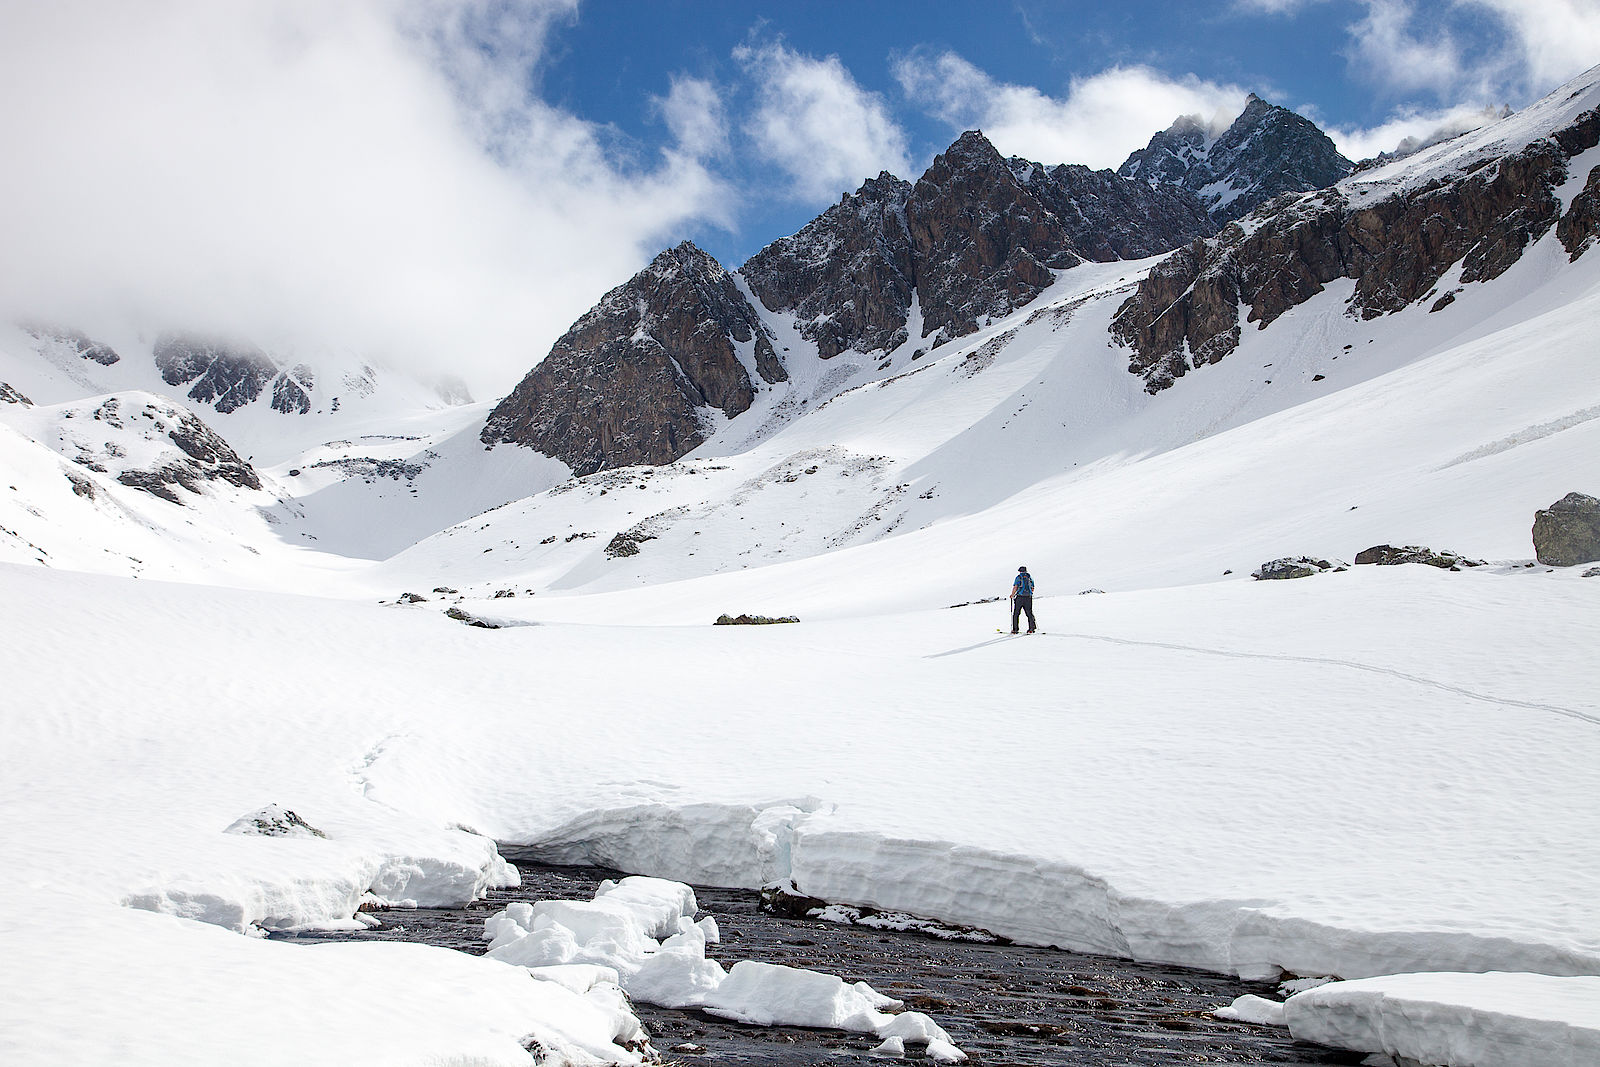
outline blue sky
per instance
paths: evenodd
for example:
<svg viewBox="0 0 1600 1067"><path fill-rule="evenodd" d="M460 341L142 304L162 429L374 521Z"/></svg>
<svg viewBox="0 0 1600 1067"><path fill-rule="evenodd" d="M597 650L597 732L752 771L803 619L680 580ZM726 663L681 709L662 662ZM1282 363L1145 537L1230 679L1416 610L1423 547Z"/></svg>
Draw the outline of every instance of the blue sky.
<svg viewBox="0 0 1600 1067"><path fill-rule="evenodd" d="M1391 148L1408 132L1423 132L1455 111L1507 104L1519 106L1592 62L1594 3L1367 2L1363 0L1267 0L1209 3L1133 0L1118 3L1036 0L984 3L827 0L782 4L693 0L589 0L553 24L534 77L535 91L550 103L602 128L619 163L646 162L672 137L659 104L674 78L700 80L714 89L728 137L713 165L739 187L740 203L732 221L685 226L685 232L734 265L767 241L797 228L843 190L839 180L798 181L775 150L748 129L775 67L837 62L814 76L848 82L877 103L900 139L880 134L851 161L879 158L883 166L911 178L967 124L985 125L1004 151L1042 160L1112 166L1180 112L1161 107L1172 100L1229 101L1248 90L1313 117L1353 154ZM1104 90L1119 93L1127 106L1108 127L1085 120L1078 136L1052 140L1040 128L1096 107L1093 89L1117 71L1124 77ZM950 67L978 87L962 101L937 99ZM1566 29L1577 29L1569 48L1553 44ZM999 101L1007 87L1016 100L1009 108ZM858 168L847 184L868 176Z"/></svg>
<svg viewBox="0 0 1600 1067"><path fill-rule="evenodd" d="M481 396L508 388L584 310L668 245L690 237L732 268L883 168L912 179L965 128L981 127L1005 154L1112 167L1183 113L1231 119L1251 90L1312 117L1352 156L1368 155L1495 105L1520 106L1600 61L1600 0L1099 0L1095 2L904 0L151 0L55 0L0 5L0 318L159 329L205 329L244 337L287 354L335 347L462 373Z"/></svg>

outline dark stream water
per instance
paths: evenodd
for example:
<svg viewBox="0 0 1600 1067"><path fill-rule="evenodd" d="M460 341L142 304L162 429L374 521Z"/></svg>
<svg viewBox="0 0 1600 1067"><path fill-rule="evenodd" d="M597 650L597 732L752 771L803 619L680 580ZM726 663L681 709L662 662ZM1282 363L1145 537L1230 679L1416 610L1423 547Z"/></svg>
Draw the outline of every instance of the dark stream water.
<svg viewBox="0 0 1600 1067"><path fill-rule="evenodd" d="M976 1065L1093 1065L1097 1067L1171 1067L1183 1064L1358 1064L1361 1056L1294 1041L1282 1030L1217 1020L1208 1011L1244 993L1273 994L1273 987L1199 971L1045 949L942 939L923 934L784 917L762 911L757 892L695 887L701 910L716 917L723 941L707 951L728 966L742 958L809 968L869 984L939 1022ZM875 1065L891 1062L868 1054L879 1040L870 1035L790 1027L748 1027L695 1012L634 1005L666 1062L789 1067ZM600 880L620 875L600 868L544 866L532 861L527 850L504 846L503 853L522 872L523 884L459 909L421 909L378 913L383 925L365 932L282 935L289 940L391 939L419 942L481 954L486 946L480 937L484 920L512 901L551 898L590 899Z"/></svg>

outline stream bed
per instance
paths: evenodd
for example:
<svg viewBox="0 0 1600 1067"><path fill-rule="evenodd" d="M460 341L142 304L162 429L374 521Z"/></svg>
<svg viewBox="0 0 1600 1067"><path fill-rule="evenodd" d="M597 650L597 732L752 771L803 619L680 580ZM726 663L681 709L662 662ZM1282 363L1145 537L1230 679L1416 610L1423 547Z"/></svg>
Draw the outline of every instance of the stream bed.
<svg viewBox="0 0 1600 1067"><path fill-rule="evenodd" d="M1362 1056L1292 1040L1285 1030L1224 1021L1208 1013L1245 992L1275 996L1275 987L1200 971L1048 949L942 938L923 933L787 917L761 910L758 892L695 886L700 909L716 918L723 940L706 953L728 966L742 958L812 969L869 984L939 1022L976 1065L1123 1067L1192 1064L1359 1064ZM787 1067L876 1065L894 1062L869 1054L879 1041L871 1035L791 1027L748 1027L699 1012L634 1004L664 1062ZM501 851L522 873L523 884L461 908L377 912L382 925L371 930L273 935L284 940L313 941L380 939L420 942L481 955L483 921L512 901L557 898L589 900L601 880L621 875L601 868L548 866L534 862L531 851L507 845Z"/></svg>

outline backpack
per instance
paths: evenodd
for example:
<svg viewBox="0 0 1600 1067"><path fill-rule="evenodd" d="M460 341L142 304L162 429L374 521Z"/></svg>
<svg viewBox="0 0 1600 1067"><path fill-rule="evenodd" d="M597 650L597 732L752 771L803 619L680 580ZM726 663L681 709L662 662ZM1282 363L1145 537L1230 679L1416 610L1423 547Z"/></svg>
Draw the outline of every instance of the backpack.
<svg viewBox="0 0 1600 1067"><path fill-rule="evenodd" d="M1019 572L1016 581L1015 591L1017 595L1030 596L1034 593L1034 582L1031 574L1024 572Z"/></svg>

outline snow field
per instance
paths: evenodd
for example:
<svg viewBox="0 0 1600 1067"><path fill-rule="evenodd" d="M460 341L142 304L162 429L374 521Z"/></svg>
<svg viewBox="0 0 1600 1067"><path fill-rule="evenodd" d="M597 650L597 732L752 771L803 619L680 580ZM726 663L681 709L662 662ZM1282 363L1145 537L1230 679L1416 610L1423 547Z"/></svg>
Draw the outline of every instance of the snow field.
<svg viewBox="0 0 1600 1067"><path fill-rule="evenodd" d="M1234 583L1094 597L1041 597L1045 636L1014 640L989 634L991 606L768 628L539 626L481 632L417 610L9 568L0 639L14 654L6 716L8 826L0 861L30 903L100 908L110 922L140 922L124 899L233 926L338 922L393 870L392 899L467 898L498 873L482 834L662 876L750 886L785 879L802 893L984 927L1024 939L1260 975L1276 970L1353 977L1418 967L1600 973L1596 854L1573 843L1596 840L1600 719L1585 651L1598 638L1590 584L1573 573L1446 573L1402 566L1276 584ZM263 837L222 832L268 802L290 808L329 837ZM43 953L54 928L12 928L7 939ZM149 663L181 663L183 687L156 682ZM94 881L76 877L87 840L104 868ZM62 648L96 649L60 671ZM1493 648L1476 636L1493 619Z"/></svg>

